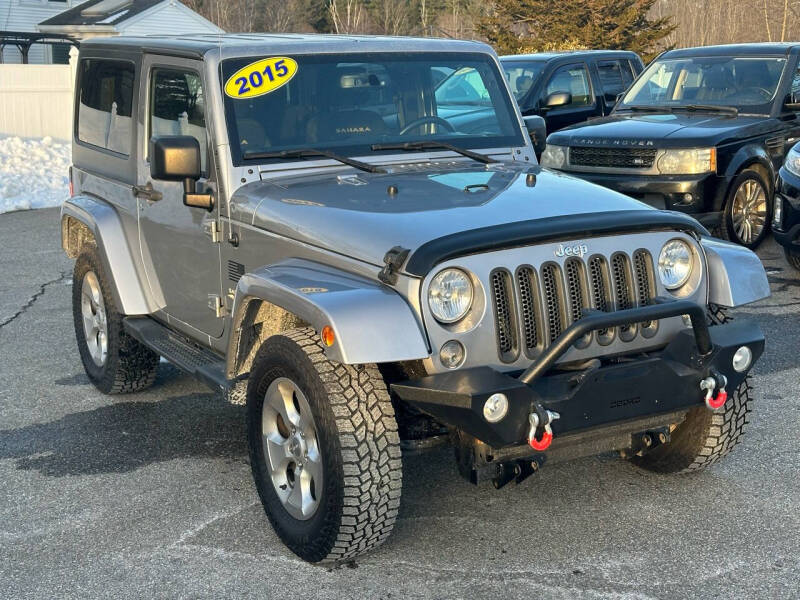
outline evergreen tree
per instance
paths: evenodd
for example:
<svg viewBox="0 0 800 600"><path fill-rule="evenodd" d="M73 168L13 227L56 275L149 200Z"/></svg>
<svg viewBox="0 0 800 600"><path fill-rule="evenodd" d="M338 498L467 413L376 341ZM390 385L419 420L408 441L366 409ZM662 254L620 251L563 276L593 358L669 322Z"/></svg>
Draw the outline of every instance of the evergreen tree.
<svg viewBox="0 0 800 600"><path fill-rule="evenodd" d="M650 19L647 13L657 0L555 0L491 0L491 6L487 15L478 21L478 31L501 53L513 53L585 48L623 49L636 51L647 60L655 54L658 43L675 29L670 17Z"/></svg>

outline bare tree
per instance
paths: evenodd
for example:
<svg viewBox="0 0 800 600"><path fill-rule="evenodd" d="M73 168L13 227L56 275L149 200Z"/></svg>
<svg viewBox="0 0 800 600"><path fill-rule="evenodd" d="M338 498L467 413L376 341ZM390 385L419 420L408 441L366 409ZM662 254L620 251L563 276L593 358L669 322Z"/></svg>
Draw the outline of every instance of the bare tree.
<svg viewBox="0 0 800 600"><path fill-rule="evenodd" d="M363 33L366 22L366 13L363 2L359 0L331 0L328 10L335 33Z"/></svg>

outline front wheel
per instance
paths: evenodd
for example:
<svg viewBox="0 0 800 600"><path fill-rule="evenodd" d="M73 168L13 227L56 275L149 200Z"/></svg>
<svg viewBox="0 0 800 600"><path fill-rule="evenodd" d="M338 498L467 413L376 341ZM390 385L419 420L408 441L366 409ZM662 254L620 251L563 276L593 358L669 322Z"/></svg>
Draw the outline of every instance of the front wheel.
<svg viewBox="0 0 800 600"><path fill-rule="evenodd" d="M671 431L670 442L659 446L641 456L632 457L631 461L638 466L651 471L663 473L684 473L701 470L713 464L726 455L739 443L749 421L752 398L751 377L747 376L737 389L731 391L722 411L710 411L705 405L690 408L683 422L676 425ZM709 315L711 325L726 323L729 319L721 309L711 309Z"/></svg>
<svg viewBox="0 0 800 600"><path fill-rule="evenodd" d="M301 328L270 337L259 350L250 373L247 394L248 437L252 471L257 489L266 513L277 534L290 550L308 562L331 562L352 558L376 547L390 535L398 512L402 483L401 451L394 413L387 388L375 365L343 365L327 360L314 329Z"/></svg>
<svg viewBox="0 0 800 600"><path fill-rule="evenodd" d="M769 209L771 202L769 196L769 186L760 173L754 170L746 169L737 176L731 185L730 191L724 207L720 231L723 238L737 243L751 249L755 249L765 238L769 230Z"/></svg>

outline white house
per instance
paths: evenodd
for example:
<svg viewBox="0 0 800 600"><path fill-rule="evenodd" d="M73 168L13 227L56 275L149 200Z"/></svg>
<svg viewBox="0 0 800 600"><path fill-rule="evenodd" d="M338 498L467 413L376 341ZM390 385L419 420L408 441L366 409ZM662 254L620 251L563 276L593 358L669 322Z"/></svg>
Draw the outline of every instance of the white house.
<svg viewBox="0 0 800 600"><path fill-rule="evenodd" d="M177 0L0 0L0 44L3 32L23 32L66 35L78 40L90 37L151 34L222 33L221 29ZM31 46L28 55L28 62L32 64L68 63L70 44L60 44L35 44ZM14 45L6 45L2 50L2 63L22 63L22 55Z"/></svg>

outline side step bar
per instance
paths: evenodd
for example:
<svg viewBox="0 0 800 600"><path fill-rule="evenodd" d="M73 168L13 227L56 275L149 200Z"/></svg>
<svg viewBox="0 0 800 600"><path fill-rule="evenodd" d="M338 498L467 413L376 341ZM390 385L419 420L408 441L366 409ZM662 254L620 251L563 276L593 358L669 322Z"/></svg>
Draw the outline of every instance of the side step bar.
<svg viewBox="0 0 800 600"><path fill-rule="evenodd" d="M226 365L224 358L209 349L196 345L165 327L150 317L124 317L123 322L125 330L134 338L179 368L199 378L213 389L224 391L228 390L232 384L225 376Z"/></svg>

